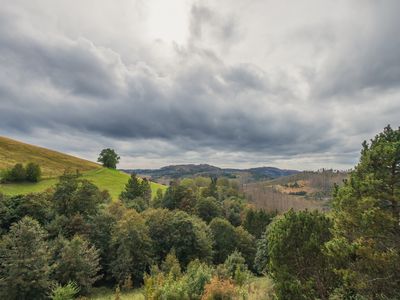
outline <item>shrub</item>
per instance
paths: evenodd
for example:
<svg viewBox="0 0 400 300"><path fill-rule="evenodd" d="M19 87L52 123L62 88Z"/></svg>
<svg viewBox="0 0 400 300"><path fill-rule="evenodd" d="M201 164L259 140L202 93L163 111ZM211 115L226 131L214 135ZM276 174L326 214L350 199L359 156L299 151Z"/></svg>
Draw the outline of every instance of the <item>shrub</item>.
<svg viewBox="0 0 400 300"><path fill-rule="evenodd" d="M185 282L186 288L191 300L200 299L204 292L204 288L206 284L207 284L211 281L213 268L204 263L202 263L198 260L196 260L191 262L188 266L187 271L183 279Z"/></svg>
<svg viewBox="0 0 400 300"><path fill-rule="evenodd" d="M165 261L163 262L161 267L163 272L167 274L169 274L174 278L176 279L180 277L181 275L181 268L178 259L176 258L175 251L173 248L171 251L166 257Z"/></svg>
<svg viewBox="0 0 400 300"><path fill-rule="evenodd" d="M202 300L226 300L235 299L238 297L238 293L234 285L230 280L223 279L217 278L219 277L215 277L205 286L205 290L203 295Z"/></svg>
<svg viewBox="0 0 400 300"><path fill-rule="evenodd" d="M37 182L40 180L41 174L41 169L39 165L34 163L28 163L28 165L26 167L26 180L30 182Z"/></svg>
<svg viewBox="0 0 400 300"><path fill-rule="evenodd" d="M144 277L144 288L145 298L151 300L164 300L185 299L189 299L189 296L186 290L186 286L182 280L176 280L172 274L172 273L166 275L163 273L153 268L152 276L147 274Z"/></svg>
<svg viewBox="0 0 400 300"><path fill-rule="evenodd" d="M3 171L1 175L1 181L2 183L13 182L21 182L26 181L33 182L37 182L40 180L41 174L41 170L39 165L34 163L29 163L24 169L24 167L21 163L17 163L13 168Z"/></svg>
<svg viewBox="0 0 400 300"><path fill-rule="evenodd" d="M11 169L10 173L11 181L20 182L24 181L26 178L26 171L23 166L22 164L18 163Z"/></svg>
<svg viewBox="0 0 400 300"><path fill-rule="evenodd" d="M76 283L72 281L69 282L64 286L57 284L52 290L50 297L53 300L73 300L80 290Z"/></svg>
<svg viewBox="0 0 400 300"><path fill-rule="evenodd" d="M231 255L230 254L224 263L222 267L226 270L225 273L228 277L228 279L232 279L236 285L241 286L242 286L247 282L251 275L245 262L245 260L241 253L237 251L234 251Z"/></svg>
<svg viewBox="0 0 400 300"><path fill-rule="evenodd" d="M183 299L200 300L203 294L205 285L210 282L212 275L213 269L205 263L201 263L198 259L189 263L187 271L184 275L177 276L176 271L176 262L172 263L172 268L169 268L169 272L161 272L157 266L152 267L151 275L146 274L144 280L144 291L146 299L150 299L154 300L161 299L163 300L168 299ZM170 261L172 261L170 253L163 265L164 269L166 265Z"/></svg>

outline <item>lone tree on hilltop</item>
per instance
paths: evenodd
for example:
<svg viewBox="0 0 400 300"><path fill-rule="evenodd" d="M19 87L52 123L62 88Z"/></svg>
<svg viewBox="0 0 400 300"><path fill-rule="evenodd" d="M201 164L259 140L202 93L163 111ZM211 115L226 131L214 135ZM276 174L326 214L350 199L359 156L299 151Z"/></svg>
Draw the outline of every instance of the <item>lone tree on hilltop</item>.
<svg viewBox="0 0 400 300"><path fill-rule="evenodd" d="M113 149L108 148L102 150L98 158L98 162L100 162L102 163L104 167L115 169L116 169L116 166L119 162L120 157L119 156Z"/></svg>

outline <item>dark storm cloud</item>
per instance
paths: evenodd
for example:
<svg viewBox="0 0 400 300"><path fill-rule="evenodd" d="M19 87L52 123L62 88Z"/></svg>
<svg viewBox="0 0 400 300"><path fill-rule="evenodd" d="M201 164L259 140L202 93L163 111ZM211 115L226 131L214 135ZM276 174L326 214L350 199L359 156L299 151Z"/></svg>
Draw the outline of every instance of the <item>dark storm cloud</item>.
<svg viewBox="0 0 400 300"><path fill-rule="evenodd" d="M165 79L157 76L156 72L148 72L151 66L126 66L117 54L108 49L103 49L86 40L73 41L65 39L56 39L50 41L14 29L11 34L0 31L0 52L9 75L21 83L2 88L1 119L0 123L3 129L9 127L25 131L33 127L50 128L57 130L81 130L116 138L128 139L133 138L165 139L174 142L185 141L179 146L185 149L196 149L200 147L211 147L218 149L273 152L282 151L289 154L301 151L317 151L327 149L336 139L328 136L320 140L316 138L329 127L330 123L310 114L301 115L293 108L287 108L284 103L277 106L273 100L280 95L274 95L274 87L268 86L268 77L254 66L246 65L225 66L222 62L217 63L199 50L188 50L183 64L172 78ZM46 95L38 87L34 88L39 83L43 85ZM314 123L321 124L317 128Z"/></svg>
<svg viewBox="0 0 400 300"><path fill-rule="evenodd" d="M307 165L306 155L330 162L335 160L341 164L352 163L362 137L366 136L387 122L386 117L392 120L400 108L389 95L382 96L382 105L375 110L368 107L356 107L361 113L350 113L361 97L353 97L355 92L366 90L369 101L376 101L376 94L368 89L399 89L400 39L395 33L395 26L400 25L395 15L394 1L392 5L369 16L366 34L361 36L351 30L338 30L329 25L310 30L309 24L294 37L292 32L288 33L286 42L273 46L297 50L296 45L309 45L316 56L324 58L317 64L310 56L304 65L287 64L282 58L282 67L259 66L244 59L231 60L227 52L234 51L246 32L233 14L218 12L209 7L196 4L190 9L189 36L187 45L176 45L169 50L168 63L164 65L163 48L152 57L149 52L138 60L124 56L116 49L104 46L88 35L74 36L55 31L44 32L23 21L23 15L14 15L0 8L0 127L2 133L17 132L19 136L29 136L41 132L41 142L46 134L72 135L82 137L79 144L91 151L89 139L119 146L123 155L132 153L149 157L178 157L183 154L196 159L203 153L212 161L219 159L229 159L240 162L252 157L253 162L263 162L267 156L278 162L289 156ZM67 140L59 138L54 143L60 143L59 149L72 149ZM148 45L150 51L159 48L162 43L155 42ZM252 44L248 53L252 53L260 45ZM212 156L219 151L227 158ZM73 152L80 148L74 145Z"/></svg>

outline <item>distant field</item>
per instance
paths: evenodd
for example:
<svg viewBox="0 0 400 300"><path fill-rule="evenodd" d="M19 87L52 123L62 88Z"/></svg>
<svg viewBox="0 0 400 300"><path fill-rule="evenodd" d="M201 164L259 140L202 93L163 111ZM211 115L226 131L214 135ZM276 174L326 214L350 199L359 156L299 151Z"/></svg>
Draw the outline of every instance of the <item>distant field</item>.
<svg viewBox="0 0 400 300"><path fill-rule="evenodd" d="M282 177L272 180L256 182L255 183L243 184L243 190L252 203L258 207L268 210L276 210L283 212L291 208L296 210L313 209L326 210L332 195L333 189L335 184L340 185L347 177L349 173L329 170L317 171L319 172L306 171L289 176Z"/></svg>
<svg viewBox="0 0 400 300"><path fill-rule="evenodd" d="M56 177L63 174L64 170L69 169L73 171L78 170L82 172L102 168L99 164L79 158L44 148L24 143L0 136L0 170L1 170L11 167L17 163L21 163L25 164L29 162L33 162L37 163L41 166L43 177L47 178Z"/></svg>
<svg viewBox="0 0 400 300"><path fill-rule="evenodd" d="M83 173L82 178L89 180L99 187L102 190L108 190L113 199L117 199L120 193L124 188L129 178L128 174L115 170L103 168L99 168ZM45 179L37 183L2 184L0 184L0 192L9 195L25 194L34 192L38 192L43 191L51 187L57 183L59 179L54 178L50 179ZM165 191L166 186L159 184L151 182L151 186L153 197L159 188Z"/></svg>

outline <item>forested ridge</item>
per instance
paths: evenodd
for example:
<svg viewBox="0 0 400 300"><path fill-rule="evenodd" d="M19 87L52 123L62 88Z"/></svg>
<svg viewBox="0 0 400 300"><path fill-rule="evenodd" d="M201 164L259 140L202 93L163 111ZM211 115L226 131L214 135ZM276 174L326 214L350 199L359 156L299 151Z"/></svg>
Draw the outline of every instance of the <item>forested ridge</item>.
<svg viewBox="0 0 400 300"><path fill-rule="evenodd" d="M256 208L244 195L237 180L224 177L195 177L172 181L165 191L159 190L153 195L149 181L132 174L117 200L78 173L64 172L54 187L43 192L12 196L0 194L0 299L91 299L95 290L102 286L112 291L111 299L123 299L130 291L137 290L146 299L379 299L400 299L400 130L388 127L370 141L363 143L359 162L340 186L335 185L328 210L268 210ZM120 156L107 148L100 160L107 167L115 168ZM113 161L104 159L106 152L112 152Z"/></svg>

